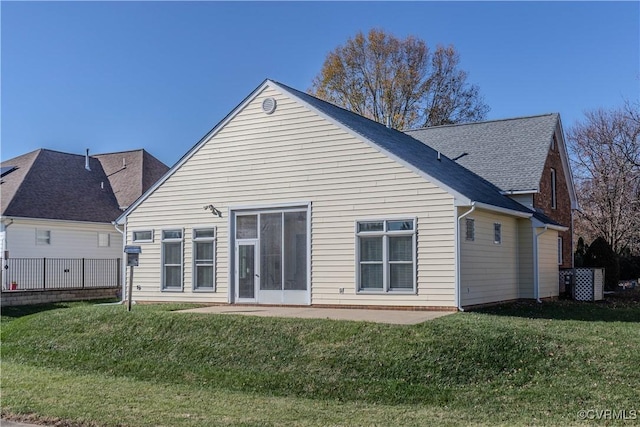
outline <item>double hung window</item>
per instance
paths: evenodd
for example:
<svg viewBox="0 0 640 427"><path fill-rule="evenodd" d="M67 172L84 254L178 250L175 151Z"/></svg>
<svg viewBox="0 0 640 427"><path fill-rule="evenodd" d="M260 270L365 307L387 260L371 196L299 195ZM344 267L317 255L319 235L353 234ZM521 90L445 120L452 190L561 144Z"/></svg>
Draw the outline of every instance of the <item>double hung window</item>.
<svg viewBox="0 0 640 427"><path fill-rule="evenodd" d="M195 290L208 291L213 291L215 286L214 284L215 276L215 228L202 228L193 230L193 253L194 263L193 268L194 274L193 281L193 286Z"/></svg>
<svg viewBox="0 0 640 427"><path fill-rule="evenodd" d="M182 290L183 264L183 232L181 228L176 230L162 230L162 237L162 287L163 290Z"/></svg>
<svg viewBox="0 0 640 427"><path fill-rule="evenodd" d="M401 220L359 221L356 225L357 247L357 288L359 292L416 292L416 232L414 219L403 219Z"/></svg>

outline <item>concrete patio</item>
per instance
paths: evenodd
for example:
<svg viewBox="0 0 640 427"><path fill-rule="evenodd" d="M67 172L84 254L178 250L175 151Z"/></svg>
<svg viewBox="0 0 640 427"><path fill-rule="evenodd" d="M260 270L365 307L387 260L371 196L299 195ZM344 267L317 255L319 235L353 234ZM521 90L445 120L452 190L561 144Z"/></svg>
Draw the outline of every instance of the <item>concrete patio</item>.
<svg viewBox="0 0 640 427"><path fill-rule="evenodd" d="M449 311L424 311L402 310L355 309L347 308L325 308L303 307L263 306L252 306L227 305L223 306L210 306L178 311L182 313L196 313L229 314L270 317L345 320L405 325L417 324L453 313Z"/></svg>

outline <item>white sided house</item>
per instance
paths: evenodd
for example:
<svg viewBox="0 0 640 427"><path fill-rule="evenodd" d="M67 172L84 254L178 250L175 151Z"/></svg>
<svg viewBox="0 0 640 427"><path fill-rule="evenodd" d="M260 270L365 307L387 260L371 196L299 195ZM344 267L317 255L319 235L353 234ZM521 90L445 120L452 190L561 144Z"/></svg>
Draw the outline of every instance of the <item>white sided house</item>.
<svg viewBox="0 0 640 427"><path fill-rule="evenodd" d="M463 307L522 298L546 298L558 295L557 233L565 228L502 194L499 188L416 139L274 81L266 80L194 147L174 167L116 220L125 230L126 244L141 246L139 266L135 268L133 299L139 301L175 301L211 304L283 304L334 307L372 307L455 310Z"/></svg>
<svg viewBox="0 0 640 427"><path fill-rule="evenodd" d="M0 177L1 204L0 231L0 252L2 256L2 288L7 291L11 283L17 284L17 290L40 290L63 287L72 287L89 281L96 285L113 286L119 283L119 264L122 257L123 236L111 224L126 208L167 171L168 167L143 150L138 150L92 156L71 154L45 149L40 149L2 162Z"/></svg>

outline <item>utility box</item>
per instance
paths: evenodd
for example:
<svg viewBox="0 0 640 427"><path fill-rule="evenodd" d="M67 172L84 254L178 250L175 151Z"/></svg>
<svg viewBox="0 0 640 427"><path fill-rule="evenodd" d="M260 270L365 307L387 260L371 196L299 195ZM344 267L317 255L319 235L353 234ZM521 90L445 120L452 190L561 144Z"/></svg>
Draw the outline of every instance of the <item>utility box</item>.
<svg viewBox="0 0 640 427"><path fill-rule="evenodd" d="M576 268L575 274L574 299L578 301L598 301L604 299L604 280L605 268Z"/></svg>
<svg viewBox="0 0 640 427"><path fill-rule="evenodd" d="M139 265L139 255L141 252L141 248L140 246L136 246L126 245L124 251L127 255L127 264L125 265L129 266L134 267Z"/></svg>

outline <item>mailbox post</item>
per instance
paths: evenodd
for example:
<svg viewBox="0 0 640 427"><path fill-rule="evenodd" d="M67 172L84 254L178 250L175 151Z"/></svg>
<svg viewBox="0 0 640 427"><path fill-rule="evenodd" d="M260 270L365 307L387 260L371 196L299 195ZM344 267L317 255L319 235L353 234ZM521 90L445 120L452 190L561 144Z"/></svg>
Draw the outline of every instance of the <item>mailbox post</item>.
<svg viewBox="0 0 640 427"><path fill-rule="evenodd" d="M133 278L134 267L139 265L139 255L141 252L141 246L134 246L128 245L124 247L124 251L127 255L127 266L130 266L129 282L127 298L127 310L131 311L132 300Z"/></svg>

